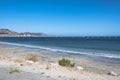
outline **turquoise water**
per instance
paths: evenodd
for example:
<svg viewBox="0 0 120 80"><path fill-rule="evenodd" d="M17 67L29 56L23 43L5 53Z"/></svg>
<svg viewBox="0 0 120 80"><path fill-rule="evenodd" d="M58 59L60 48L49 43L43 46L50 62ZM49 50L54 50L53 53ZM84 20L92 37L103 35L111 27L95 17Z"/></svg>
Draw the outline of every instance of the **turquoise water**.
<svg viewBox="0 0 120 80"><path fill-rule="evenodd" d="M111 60L115 61L120 62L120 40L119 36L118 38L94 38L96 37L92 38L88 38L74 37L7 37L5 38L0 38L0 44L4 44L17 46L21 46L35 49L48 51L53 52L57 54L57 53L61 53L62 56L62 54L65 55L63 54L75 55L79 56L81 55L85 55L87 56L96 58L97 56L97 59L102 60L102 59L104 60L111 61Z"/></svg>

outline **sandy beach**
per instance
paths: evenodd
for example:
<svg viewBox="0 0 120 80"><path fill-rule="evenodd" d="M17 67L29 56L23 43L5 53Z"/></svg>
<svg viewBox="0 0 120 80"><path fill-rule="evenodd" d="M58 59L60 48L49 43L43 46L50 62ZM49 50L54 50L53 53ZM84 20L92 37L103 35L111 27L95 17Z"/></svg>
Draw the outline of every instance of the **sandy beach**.
<svg viewBox="0 0 120 80"><path fill-rule="evenodd" d="M0 45L0 80L120 80L120 64L107 63L107 62L96 61L88 58L82 58L69 56L65 56L58 54L50 54L46 52L40 52L14 47L4 45ZM75 63L75 68L63 67L58 64L58 60L63 59L61 58L66 58L70 60ZM35 62L28 60L25 59L25 55L26 56L30 54L37 54L39 59L39 61ZM16 68L20 71L11 74L10 71L11 68ZM109 74L110 72L114 72L115 74L116 75Z"/></svg>
<svg viewBox="0 0 120 80"><path fill-rule="evenodd" d="M0 80L120 80L120 0L0 0Z"/></svg>

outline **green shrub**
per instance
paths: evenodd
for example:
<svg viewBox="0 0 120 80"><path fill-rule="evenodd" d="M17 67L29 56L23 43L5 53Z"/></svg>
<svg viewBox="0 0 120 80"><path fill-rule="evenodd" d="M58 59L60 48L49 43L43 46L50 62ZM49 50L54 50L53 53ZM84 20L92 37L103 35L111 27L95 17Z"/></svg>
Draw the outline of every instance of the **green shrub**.
<svg viewBox="0 0 120 80"><path fill-rule="evenodd" d="M59 60L59 65L69 67L74 67L75 65L75 63L71 63L71 61L67 59L63 58L62 60Z"/></svg>

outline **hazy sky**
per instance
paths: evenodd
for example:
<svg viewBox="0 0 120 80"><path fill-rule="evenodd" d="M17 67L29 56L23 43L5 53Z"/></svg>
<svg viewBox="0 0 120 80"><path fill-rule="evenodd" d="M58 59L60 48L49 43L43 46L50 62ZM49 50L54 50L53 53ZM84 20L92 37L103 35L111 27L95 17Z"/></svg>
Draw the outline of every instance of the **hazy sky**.
<svg viewBox="0 0 120 80"><path fill-rule="evenodd" d="M120 0L0 0L0 28L7 28L15 31L22 32L41 32L49 34L58 35L62 35L83 36L87 35L86 36L94 35L92 36L107 36L105 35L114 36L112 35L116 36L120 35Z"/></svg>

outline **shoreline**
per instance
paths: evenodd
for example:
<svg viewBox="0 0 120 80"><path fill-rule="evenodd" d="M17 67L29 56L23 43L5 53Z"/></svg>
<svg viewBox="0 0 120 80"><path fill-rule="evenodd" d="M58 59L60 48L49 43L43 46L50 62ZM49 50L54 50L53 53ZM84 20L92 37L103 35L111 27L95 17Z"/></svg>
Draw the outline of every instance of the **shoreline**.
<svg viewBox="0 0 120 80"><path fill-rule="evenodd" d="M17 48L12 46L12 47L5 45L0 45L0 55L8 57L18 58L22 58L28 54L35 54L33 53L41 55L40 56L40 58L39 58L41 62L46 64L50 63L54 63L57 64L59 59L65 58L69 59L73 62L75 62L77 66L80 66L84 68L84 70L79 72L84 72L82 73L93 75L93 74L98 75L110 76L111 77L110 75L107 74L108 72L113 71L117 73L119 76L120 74L120 64L115 64L103 62L97 61L87 58L80 58L68 56L66 56L58 54L54 55L55 54L51 54L44 52L38 52L25 49ZM115 80L114 78L116 78L116 80L120 80L119 79L120 77L114 76L112 76L111 80ZM79 74L75 74L77 75ZM79 76L75 76L77 77Z"/></svg>
<svg viewBox="0 0 120 80"><path fill-rule="evenodd" d="M108 52L104 52L107 54L101 54L101 51L100 53L98 52L90 52L92 51L88 52L90 51L85 52L83 51L84 52L71 51L71 50L57 49L47 47L39 46L30 45L24 44L13 43L5 42L0 42L0 45L4 45L9 46L16 47L24 49L27 49L33 51L39 52L40 51L41 53L41 50L43 54L43 52L52 54L56 55L57 53L59 56L59 54L64 56L68 55L67 56L79 57L79 58L83 57L86 58L86 57L94 60L110 63L112 63L115 64L113 63L120 64L120 60L119 62L120 58L120 56L118 55L108 54ZM103 51L102 53L104 53Z"/></svg>

